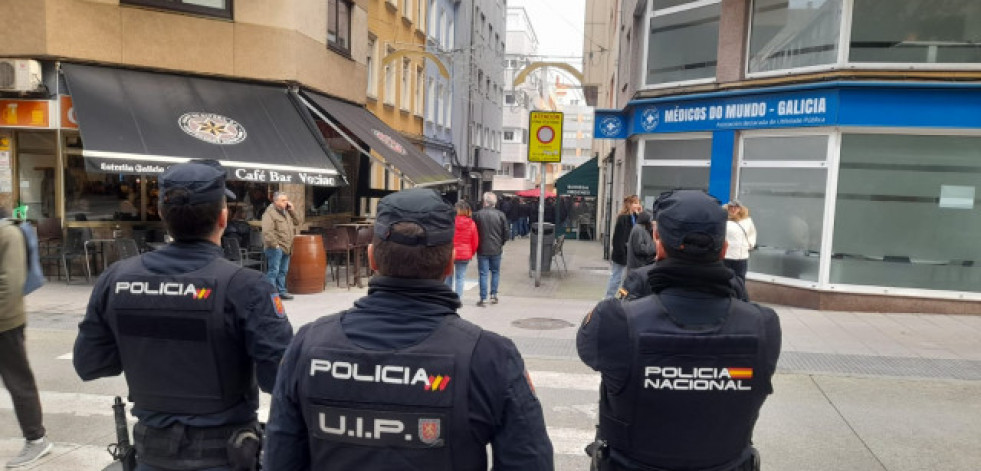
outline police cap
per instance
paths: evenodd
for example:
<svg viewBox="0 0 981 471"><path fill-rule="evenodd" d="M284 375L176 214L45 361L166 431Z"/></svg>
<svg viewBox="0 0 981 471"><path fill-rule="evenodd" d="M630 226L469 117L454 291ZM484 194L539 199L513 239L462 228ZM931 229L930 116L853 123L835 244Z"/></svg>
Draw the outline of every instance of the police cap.
<svg viewBox="0 0 981 471"><path fill-rule="evenodd" d="M655 203L654 210L656 215L657 229L662 245L681 254L693 256L701 256L720 253L725 241L727 214L717 199L701 190L675 190L661 194Z"/></svg>
<svg viewBox="0 0 981 471"><path fill-rule="evenodd" d="M162 204L172 205L196 204L220 201L223 196L233 201L236 197L234 193L225 187L226 171L217 160L199 159L171 166L158 177L158 182L162 199ZM168 194L168 190L180 188L187 190L186 194Z"/></svg>
<svg viewBox="0 0 981 471"><path fill-rule="evenodd" d="M454 235L456 213L452 205L445 202L434 190L420 188L400 191L386 196L379 201L374 230L376 236L383 240L388 240L402 245L413 246L423 244L427 246L437 246L452 243ZM416 237L408 236L392 231L392 225L404 222L415 223L423 229L423 234Z"/></svg>

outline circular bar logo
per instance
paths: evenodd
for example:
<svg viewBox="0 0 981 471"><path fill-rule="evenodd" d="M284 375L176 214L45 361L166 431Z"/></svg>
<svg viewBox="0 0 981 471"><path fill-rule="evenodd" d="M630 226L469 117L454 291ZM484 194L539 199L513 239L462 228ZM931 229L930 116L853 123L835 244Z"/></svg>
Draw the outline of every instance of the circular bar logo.
<svg viewBox="0 0 981 471"><path fill-rule="evenodd" d="M393 138L387 134L376 129L372 129L373 134L381 141L387 146L400 154L405 155L407 154L406 149Z"/></svg>
<svg viewBox="0 0 981 471"><path fill-rule="evenodd" d="M184 132L193 137L212 144L225 145L238 144L246 139L247 133L244 127L237 121L219 114L199 112L191 112L182 114L178 120L178 125Z"/></svg>

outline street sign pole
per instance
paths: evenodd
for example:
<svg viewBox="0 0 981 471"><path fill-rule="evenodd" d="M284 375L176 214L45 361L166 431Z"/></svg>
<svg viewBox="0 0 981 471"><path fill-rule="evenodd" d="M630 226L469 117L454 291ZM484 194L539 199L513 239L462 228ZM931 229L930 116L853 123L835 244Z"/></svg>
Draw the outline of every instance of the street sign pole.
<svg viewBox="0 0 981 471"><path fill-rule="evenodd" d="M541 285L541 268L543 256L544 224L544 212L545 190L546 179L545 176L545 164L540 162L539 206L538 204L538 237L536 242L537 246L535 262L535 286L538 287Z"/></svg>
<svg viewBox="0 0 981 471"><path fill-rule="evenodd" d="M546 111L531 111L529 119L530 136L528 150L528 162L539 162L540 177L538 187L539 191L537 233L537 239L535 243L535 254L533 264L535 275L535 287L541 286L542 263L551 263L551 260L543 260L544 236L544 207L546 194L546 163L561 163L562 141L563 113Z"/></svg>

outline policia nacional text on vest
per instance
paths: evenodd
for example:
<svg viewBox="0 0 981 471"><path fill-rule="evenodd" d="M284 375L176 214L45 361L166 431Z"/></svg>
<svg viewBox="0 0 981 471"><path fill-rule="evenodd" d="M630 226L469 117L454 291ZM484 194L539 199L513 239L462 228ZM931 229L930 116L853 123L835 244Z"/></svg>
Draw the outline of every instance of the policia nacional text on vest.
<svg viewBox="0 0 981 471"><path fill-rule="evenodd" d="M146 270L139 256L119 262L118 274L108 283L110 295L107 299L106 318L116 337L134 409L176 415L204 415L222 412L250 398L256 389L252 361L227 326L224 301L229 292L229 284L240 267L220 258L195 271L178 275L158 275ZM139 461L167 469L195 469L230 465L229 455L238 451L229 449L229 440L234 435L257 435L257 424L231 424L219 427L196 428L177 423L166 429L155 429L138 423L134 429L134 441ZM174 454L182 442L186 445L181 456ZM257 441L244 446L259 446Z"/></svg>
<svg viewBox="0 0 981 471"><path fill-rule="evenodd" d="M593 446L595 469L604 470L636 469L654 471L681 469L708 471L747 471L759 469L759 459L751 444L752 432L760 409L768 394L772 391L763 346L764 319L758 307L732 298L728 313L720 324L708 326L682 326L673 320L656 294L621 305L634 333L630 375L622 391L611 391L601 387L599 438L598 446ZM650 466L625 468L617 465L615 456L624 456L636 463L656 463L657 467Z"/></svg>
<svg viewBox="0 0 981 471"><path fill-rule="evenodd" d="M342 313L318 321L318 336L309 338L306 344L331 346L304 349L299 365L303 368L298 392L304 417L314 442L311 448L311 469L422 469L466 471L482 469L475 458L484 456L485 447L473 439L470 431L468 402L471 358L480 334L479 328L460 320L457 316L448 316L423 342L401 350L381 351L360 348L348 339L341 328Z"/></svg>

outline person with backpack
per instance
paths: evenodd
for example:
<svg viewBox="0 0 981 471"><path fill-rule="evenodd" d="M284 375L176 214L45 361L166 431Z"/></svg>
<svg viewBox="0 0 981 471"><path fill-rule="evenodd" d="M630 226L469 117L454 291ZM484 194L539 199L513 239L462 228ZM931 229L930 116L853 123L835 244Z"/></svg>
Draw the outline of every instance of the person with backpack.
<svg viewBox="0 0 981 471"><path fill-rule="evenodd" d="M51 451L53 444L46 436L41 405L35 379L27 357L25 334L26 327L25 294L25 284L28 277L28 243L21 228L12 220L6 218L10 215L5 208L0 208L0 293L0 376L11 397L16 417L26 442L18 455L6 463L7 468L23 467L33 463Z"/></svg>

